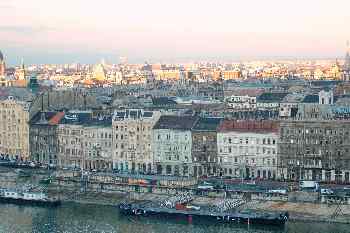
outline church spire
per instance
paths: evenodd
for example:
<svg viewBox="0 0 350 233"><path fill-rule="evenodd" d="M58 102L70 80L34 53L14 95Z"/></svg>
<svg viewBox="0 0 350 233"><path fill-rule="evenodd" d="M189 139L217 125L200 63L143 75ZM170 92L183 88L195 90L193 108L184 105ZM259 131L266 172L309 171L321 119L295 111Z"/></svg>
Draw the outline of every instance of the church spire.
<svg viewBox="0 0 350 233"><path fill-rule="evenodd" d="M348 39L346 43L347 49L345 58L344 69L344 70L349 71L350 71L350 43Z"/></svg>
<svg viewBox="0 0 350 233"><path fill-rule="evenodd" d="M346 43L347 49L346 53L345 60L343 67L343 79L349 81L350 77L350 44L349 39Z"/></svg>

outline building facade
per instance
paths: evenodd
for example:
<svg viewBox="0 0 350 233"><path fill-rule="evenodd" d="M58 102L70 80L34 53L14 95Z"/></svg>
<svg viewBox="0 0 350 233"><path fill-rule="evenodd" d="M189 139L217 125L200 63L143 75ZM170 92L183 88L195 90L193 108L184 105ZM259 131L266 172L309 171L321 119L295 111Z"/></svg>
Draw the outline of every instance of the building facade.
<svg viewBox="0 0 350 233"><path fill-rule="evenodd" d="M350 122L339 120L292 120L281 122L280 131L280 142L279 146L280 168L281 177L290 180L315 180L328 182L333 181L340 183L343 182L349 183L350 169L350 160L349 156L350 144Z"/></svg>
<svg viewBox="0 0 350 233"><path fill-rule="evenodd" d="M153 163L154 162L152 150L152 130L160 116L160 112L154 111L145 111L141 109L127 109L129 110L116 111L113 116L112 127L113 161L113 168L117 170L135 173L150 173L154 170Z"/></svg>
<svg viewBox="0 0 350 233"><path fill-rule="evenodd" d="M30 102L20 98L16 96L9 95L9 96L0 97L0 153L5 156L14 159L28 160L30 155L29 140L29 114ZM26 93L24 90L24 94Z"/></svg>
<svg viewBox="0 0 350 233"><path fill-rule="evenodd" d="M112 145L112 122L110 117L106 119L95 119L84 125L83 130L82 146L83 158L82 163L85 170L100 170L108 171L112 170L113 166Z"/></svg>
<svg viewBox="0 0 350 233"><path fill-rule="evenodd" d="M217 137L218 145L218 165L220 168L220 175L235 177L246 178L277 179L278 175L277 173L278 137L278 123L273 121L238 121L224 120L220 126Z"/></svg>
<svg viewBox="0 0 350 233"><path fill-rule="evenodd" d="M252 110L256 109L257 106L256 97L252 97L247 95L245 96L230 96L225 98L225 101L228 107L233 109L244 110Z"/></svg>
<svg viewBox="0 0 350 233"><path fill-rule="evenodd" d="M92 112L90 111L69 111L71 112L66 112L60 121L57 129L58 147L58 163L59 167L74 168L84 168L84 162L85 156L83 152L84 140L84 124L88 124L91 120Z"/></svg>
<svg viewBox="0 0 350 233"><path fill-rule="evenodd" d="M64 115L63 112L40 112L31 119L30 124L29 143L30 141L30 154L31 160L37 163L54 166L58 166L58 159L57 155L58 149L57 127L59 122Z"/></svg>
<svg viewBox="0 0 350 233"><path fill-rule="evenodd" d="M193 171L193 175L197 177L202 175L211 176L216 175L218 171L217 142L217 131L221 121L222 121L222 118L200 118L193 127L192 132L192 151Z"/></svg>
<svg viewBox="0 0 350 233"><path fill-rule="evenodd" d="M192 150L192 138L191 131L198 118L190 116L161 116L153 129L153 154L157 174L167 175L188 176L194 176L192 156L191 154Z"/></svg>
<svg viewBox="0 0 350 233"><path fill-rule="evenodd" d="M82 146L83 132L83 126L80 124L73 124L65 123L63 124L59 124L57 132L58 144L59 149L58 152L58 163L59 167L64 168L83 168L83 150Z"/></svg>

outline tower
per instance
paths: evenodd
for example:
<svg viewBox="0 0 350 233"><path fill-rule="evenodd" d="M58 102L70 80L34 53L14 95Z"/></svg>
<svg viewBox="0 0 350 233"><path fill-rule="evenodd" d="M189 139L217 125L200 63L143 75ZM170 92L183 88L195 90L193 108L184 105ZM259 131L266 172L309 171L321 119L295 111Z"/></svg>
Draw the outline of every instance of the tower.
<svg viewBox="0 0 350 233"><path fill-rule="evenodd" d="M0 76L5 76L5 71L6 67L5 64L4 57L1 51L0 52Z"/></svg>
<svg viewBox="0 0 350 233"><path fill-rule="evenodd" d="M37 93L38 92L40 87L38 82L36 74L32 74L30 78L28 83L27 84L27 88L29 88L33 93Z"/></svg>
<svg viewBox="0 0 350 233"><path fill-rule="evenodd" d="M26 72L24 63L24 59L22 58L20 67L17 71L16 69L16 76L18 80L25 80L26 78Z"/></svg>
<svg viewBox="0 0 350 233"><path fill-rule="evenodd" d="M346 53L345 60L343 67L343 79L347 81L349 81L350 79L350 43L348 40L347 43L347 49Z"/></svg>

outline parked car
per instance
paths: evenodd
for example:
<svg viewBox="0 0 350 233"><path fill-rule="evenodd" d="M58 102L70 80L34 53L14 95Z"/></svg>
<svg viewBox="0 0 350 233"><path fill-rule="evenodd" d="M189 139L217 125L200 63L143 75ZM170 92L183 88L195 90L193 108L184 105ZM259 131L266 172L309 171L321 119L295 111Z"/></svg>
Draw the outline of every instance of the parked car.
<svg viewBox="0 0 350 233"><path fill-rule="evenodd" d="M321 188L320 191L321 194L324 195L330 195L334 194L333 190L326 188Z"/></svg>
<svg viewBox="0 0 350 233"><path fill-rule="evenodd" d="M287 194L287 190L285 189L271 189L273 190L268 190L267 193L282 194L284 195Z"/></svg>
<svg viewBox="0 0 350 233"><path fill-rule="evenodd" d="M214 187L211 183L205 182L201 183L203 184L198 185L198 187L196 188L203 190L213 190L214 188Z"/></svg>

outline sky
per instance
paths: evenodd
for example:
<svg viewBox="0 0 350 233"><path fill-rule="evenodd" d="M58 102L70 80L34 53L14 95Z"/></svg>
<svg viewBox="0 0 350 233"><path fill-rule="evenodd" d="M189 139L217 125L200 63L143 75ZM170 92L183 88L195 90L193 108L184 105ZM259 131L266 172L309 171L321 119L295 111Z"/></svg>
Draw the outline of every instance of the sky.
<svg viewBox="0 0 350 233"><path fill-rule="evenodd" d="M346 49L346 40L350 39L349 25L350 21L350 0L344 0L173 0L44 0L0 0L0 48L9 64L18 64L23 57L27 64L40 63L96 63L103 58L112 63L117 63L120 56L126 56L130 62L167 62L217 59L218 60L237 60L271 58L328 58L343 57Z"/></svg>

